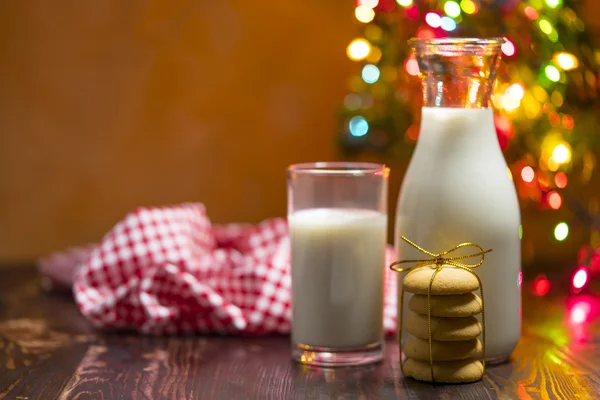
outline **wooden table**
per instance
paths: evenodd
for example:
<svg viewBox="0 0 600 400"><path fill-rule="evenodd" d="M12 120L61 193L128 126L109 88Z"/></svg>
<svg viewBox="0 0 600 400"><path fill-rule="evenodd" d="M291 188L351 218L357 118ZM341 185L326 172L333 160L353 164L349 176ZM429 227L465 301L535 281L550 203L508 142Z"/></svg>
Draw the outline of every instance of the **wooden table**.
<svg viewBox="0 0 600 400"><path fill-rule="evenodd" d="M32 268L0 270L0 398L13 399L102 399L355 399L577 399L600 399L600 319L597 315L600 305L599 297L585 296L576 298L578 305L569 304L564 298L524 298L524 334L510 363L489 368L482 382L464 385L433 385L402 378L399 368L398 348L393 340L388 341L385 362L373 366L339 369L321 369L305 367L290 362L288 337L247 338L221 337L146 337L133 334L110 334L95 332L82 316L68 296L46 294L41 291L36 271ZM587 323L573 324L569 319L583 316L591 310Z"/></svg>

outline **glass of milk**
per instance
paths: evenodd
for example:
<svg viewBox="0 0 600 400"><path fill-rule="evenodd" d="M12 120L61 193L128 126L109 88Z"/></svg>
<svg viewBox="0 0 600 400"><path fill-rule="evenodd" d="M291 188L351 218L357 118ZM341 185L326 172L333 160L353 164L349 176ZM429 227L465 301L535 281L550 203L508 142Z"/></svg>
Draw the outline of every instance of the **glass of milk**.
<svg viewBox="0 0 600 400"><path fill-rule="evenodd" d="M292 358L301 363L323 366L341 366L366 364L381 360L383 352L383 313L385 254L387 238L387 190L389 169L383 165L364 163L309 163L292 165L288 169L288 218L291 242L292 298Z"/></svg>

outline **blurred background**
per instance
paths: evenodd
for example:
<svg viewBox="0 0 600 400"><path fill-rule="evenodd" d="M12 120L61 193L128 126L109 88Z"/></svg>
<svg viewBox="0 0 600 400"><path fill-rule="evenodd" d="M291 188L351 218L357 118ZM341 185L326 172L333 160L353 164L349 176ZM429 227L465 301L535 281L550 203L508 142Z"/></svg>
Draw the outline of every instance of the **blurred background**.
<svg viewBox="0 0 600 400"><path fill-rule="evenodd" d="M359 147L350 152L339 137L345 117L339 115L353 77L362 67L346 55L349 42L363 34L366 24L356 19L356 0L256 1L56 1L52 2L7 0L0 2L0 264L30 262L40 255L69 246L95 242L133 207L203 201L213 222L257 222L265 218L285 215L285 166L297 162L350 159L386 162L392 167L390 197L392 211L412 146L407 144L408 151L390 154ZM552 242L556 218L534 209L524 213L524 246L531 248L527 261L538 266L575 261L577 252L590 234L574 225L569 240ZM600 2L576 2L590 38L600 39Z"/></svg>

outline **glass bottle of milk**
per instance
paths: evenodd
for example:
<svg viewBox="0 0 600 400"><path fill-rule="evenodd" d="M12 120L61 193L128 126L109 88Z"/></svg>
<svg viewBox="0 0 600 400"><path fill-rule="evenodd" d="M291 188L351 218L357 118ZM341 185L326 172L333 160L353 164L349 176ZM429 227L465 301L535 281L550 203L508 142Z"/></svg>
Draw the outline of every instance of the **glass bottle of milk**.
<svg viewBox="0 0 600 400"><path fill-rule="evenodd" d="M410 44L418 62L422 84L424 105L422 109L420 135L401 187L396 216L396 243L399 259L421 259L423 255L400 239L401 234L427 250L438 253L464 242L474 242L486 249L494 249L485 258L485 263L476 270L481 279L485 294L486 358L491 363L505 361L510 355L518 342L521 327L519 274L521 269L520 214L516 191L497 139L490 99L504 39L448 39L412 40ZM404 274L399 274L400 289ZM408 315L405 302L404 316Z"/></svg>

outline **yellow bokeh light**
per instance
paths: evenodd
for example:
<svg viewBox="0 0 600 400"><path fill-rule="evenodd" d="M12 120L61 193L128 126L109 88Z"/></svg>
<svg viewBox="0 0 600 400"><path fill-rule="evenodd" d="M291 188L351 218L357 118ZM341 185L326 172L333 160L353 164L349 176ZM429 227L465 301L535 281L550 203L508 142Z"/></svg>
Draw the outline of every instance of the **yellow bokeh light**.
<svg viewBox="0 0 600 400"><path fill-rule="evenodd" d="M365 6L358 6L355 10L355 16L357 20L363 23L367 23L371 22L374 18L375 16L375 12L372 8Z"/></svg>
<svg viewBox="0 0 600 400"><path fill-rule="evenodd" d="M380 49L376 47L371 47L370 51L367 57L366 58L367 61L374 64L378 63L382 56L382 53Z"/></svg>
<svg viewBox="0 0 600 400"><path fill-rule="evenodd" d="M376 25L374 24L370 24L365 27L364 34L365 38L369 40L370 41L377 41L381 40L383 33L382 29Z"/></svg>
<svg viewBox="0 0 600 400"><path fill-rule="evenodd" d="M549 21L543 18L541 18L538 24L541 31L546 34L549 35L553 32L554 29Z"/></svg>
<svg viewBox="0 0 600 400"><path fill-rule="evenodd" d="M567 144L561 143L554 148L551 159L555 161L555 162L559 164L563 164L569 162L571 158L571 151Z"/></svg>
<svg viewBox="0 0 600 400"><path fill-rule="evenodd" d="M413 4L413 0L396 0L396 1L400 6L407 7Z"/></svg>
<svg viewBox="0 0 600 400"><path fill-rule="evenodd" d="M360 38L354 40L348 45L347 50L347 54L350 59L354 61L360 61L364 59L369 55L371 51L371 47L368 41L364 39Z"/></svg>
<svg viewBox="0 0 600 400"><path fill-rule="evenodd" d="M516 83L512 85L506 90L506 93L511 95L515 97L520 100L524 97L525 92L523 86L517 83Z"/></svg>
<svg viewBox="0 0 600 400"><path fill-rule="evenodd" d="M520 99L510 93L506 93L506 94L502 96L501 105L506 111L512 111L516 109L520 106Z"/></svg>
<svg viewBox="0 0 600 400"><path fill-rule="evenodd" d="M525 116L530 119L532 119L537 118L541 111L541 108L540 103L531 97L530 96L526 96L523 101L522 103L524 107Z"/></svg>
<svg viewBox="0 0 600 400"><path fill-rule="evenodd" d="M547 93L543 87L537 85L532 88L532 92L535 99L541 103L543 103L547 101L548 97Z"/></svg>
<svg viewBox="0 0 600 400"><path fill-rule="evenodd" d="M560 107L562 106L564 101L563 97L561 93L557 91L554 91L551 95L551 100L552 104L556 107Z"/></svg>
<svg viewBox="0 0 600 400"><path fill-rule="evenodd" d="M566 71L575 69L579 66L579 62L577 58L572 54L565 52L562 52L555 54L554 58L556 63L564 70Z"/></svg>
<svg viewBox="0 0 600 400"><path fill-rule="evenodd" d="M472 14L478 11L477 5L471 0L462 0L460 4L461 7L464 12L468 14Z"/></svg>

